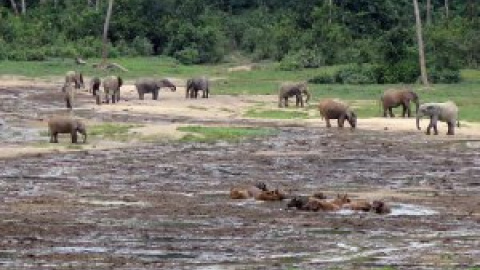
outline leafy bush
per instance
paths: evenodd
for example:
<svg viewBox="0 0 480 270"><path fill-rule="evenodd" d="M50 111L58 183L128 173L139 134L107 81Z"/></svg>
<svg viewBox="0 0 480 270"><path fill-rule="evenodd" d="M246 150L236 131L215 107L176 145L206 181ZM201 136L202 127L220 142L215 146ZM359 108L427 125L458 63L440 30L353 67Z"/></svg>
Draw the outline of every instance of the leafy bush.
<svg viewBox="0 0 480 270"><path fill-rule="evenodd" d="M289 53L284 57L280 63L279 69L288 71L297 70L304 68L317 68L323 65L323 56L317 51L304 49L296 52Z"/></svg>
<svg viewBox="0 0 480 270"><path fill-rule="evenodd" d="M339 69L335 75L335 82L345 84L369 84L378 83L379 74L378 73L379 69L374 66L370 65L352 65Z"/></svg>
<svg viewBox="0 0 480 270"><path fill-rule="evenodd" d="M446 83L444 84L459 83L461 80L460 71L458 70L447 69L441 70L437 70L433 69L429 71L429 81L432 83Z"/></svg>
<svg viewBox="0 0 480 270"><path fill-rule="evenodd" d="M313 77L308 80L309 83L318 84L330 84L335 83L335 81L334 76L333 76L330 74L323 73L325 74L320 74Z"/></svg>
<svg viewBox="0 0 480 270"><path fill-rule="evenodd" d="M189 47L177 52L174 55L174 57L182 63L187 65L190 64L196 64L200 62L199 59L199 53L197 49L191 48Z"/></svg>
<svg viewBox="0 0 480 270"><path fill-rule="evenodd" d="M136 54L142 56L148 56L153 54L153 45L150 41L150 40L145 37L140 37L138 36L134 38L131 45Z"/></svg>

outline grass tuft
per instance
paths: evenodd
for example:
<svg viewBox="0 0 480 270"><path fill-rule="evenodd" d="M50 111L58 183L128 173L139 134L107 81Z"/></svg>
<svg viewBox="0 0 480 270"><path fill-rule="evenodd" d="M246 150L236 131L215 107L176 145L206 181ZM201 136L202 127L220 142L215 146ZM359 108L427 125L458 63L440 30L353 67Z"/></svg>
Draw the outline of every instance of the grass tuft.
<svg viewBox="0 0 480 270"><path fill-rule="evenodd" d="M179 141L186 142L213 142L221 140L226 141L238 141L247 137L266 136L275 134L277 132L275 129L267 128L260 128L238 127L215 127L193 126L186 126L182 127L178 127L177 130L190 133L186 135Z"/></svg>

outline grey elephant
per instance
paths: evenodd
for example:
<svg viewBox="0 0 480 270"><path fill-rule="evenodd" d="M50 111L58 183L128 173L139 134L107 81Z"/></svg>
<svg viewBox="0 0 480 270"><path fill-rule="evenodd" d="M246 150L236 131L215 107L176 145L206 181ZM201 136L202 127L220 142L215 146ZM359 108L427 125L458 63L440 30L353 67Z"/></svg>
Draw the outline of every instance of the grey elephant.
<svg viewBox="0 0 480 270"><path fill-rule="evenodd" d="M66 105L66 106L68 109L72 109L73 107L74 98L75 94L75 90L73 86L70 84L66 84L62 86L62 93L64 94L64 98Z"/></svg>
<svg viewBox="0 0 480 270"><path fill-rule="evenodd" d="M421 131L420 124L420 119L425 116L430 117L430 122L427 128L426 134L429 135L432 128L434 129L434 134L438 136L437 121L447 122L448 128L447 135L455 135L455 125L460 128L460 124L458 120L458 108L454 102L450 101L442 103L425 103L420 105L416 120L417 129Z"/></svg>
<svg viewBox="0 0 480 270"><path fill-rule="evenodd" d="M171 88L169 89L173 92L177 91L176 90L176 87L172 82L167 79L142 78L137 80L134 84L137 90L139 97L140 100L144 100L144 94L147 93L152 93L152 99L154 100L158 100L158 96L159 90L163 87Z"/></svg>
<svg viewBox="0 0 480 270"><path fill-rule="evenodd" d="M303 82L299 83L282 83L279 88L278 98L279 98L278 106L279 108L284 107L288 107L288 98L291 97L295 96L296 98L296 106L298 107L299 106L304 107L303 95L306 95L306 99L305 102L306 104L310 100L311 96L310 92L309 92L307 83Z"/></svg>
<svg viewBox="0 0 480 270"><path fill-rule="evenodd" d="M118 76L109 76L105 78L104 77L103 83L105 99L105 102L108 104L110 101L110 95L112 99L112 103L119 102L120 98L120 88L123 84L123 80Z"/></svg>
<svg viewBox="0 0 480 270"><path fill-rule="evenodd" d="M418 113L419 105L419 98L416 93L409 89L387 89L383 94L380 99L380 101L383 106L383 111L384 117L387 117L387 110L391 118L392 117L395 117L391 109L402 105L402 117L405 117L405 113L409 117L411 117L410 101L416 104L416 113Z"/></svg>
<svg viewBox="0 0 480 270"><path fill-rule="evenodd" d="M71 139L72 143L77 143L77 132L84 136L83 143L86 143L87 137L86 127L83 122L77 119L66 117L54 117L48 120L48 126L50 137L50 143L58 143L58 133L71 133Z"/></svg>
<svg viewBox="0 0 480 270"><path fill-rule="evenodd" d="M84 88L84 85L83 76L81 72L73 71L69 71L66 73L65 80L65 85L72 84L74 84L76 89Z"/></svg>
<svg viewBox="0 0 480 270"><path fill-rule="evenodd" d="M88 91L94 96L96 96L98 91L99 91L101 83L101 81L99 77L93 77L90 82Z"/></svg>
<svg viewBox="0 0 480 270"><path fill-rule="evenodd" d="M202 98L208 98L209 96L209 81L206 77L202 76L204 77L192 78L187 80L186 89L186 98L197 98L198 96L198 91L201 90L203 91Z"/></svg>
<svg viewBox="0 0 480 270"><path fill-rule="evenodd" d="M353 110L349 108L347 104L342 101L334 99L325 99L320 101L318 107L321 117L326 120L326 124L328 128L331 127L330 119L338 119L338 127L343 129L344 125L344 121L347 120L353 130L356 126L357 122L357 117Z"/></svg>

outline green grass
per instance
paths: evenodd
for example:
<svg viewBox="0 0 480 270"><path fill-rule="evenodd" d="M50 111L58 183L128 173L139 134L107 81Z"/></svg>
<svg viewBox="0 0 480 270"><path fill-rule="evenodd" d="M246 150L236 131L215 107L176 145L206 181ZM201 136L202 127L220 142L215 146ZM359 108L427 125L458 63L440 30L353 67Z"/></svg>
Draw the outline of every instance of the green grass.
<svg viewBox="0 0 480 270"><path fill-rule="evenodd" d="M185 126L183 127L178 127L177 130L190 133L182 137L181 141L186 142L213 142L221 140L226 141L238 141L244 138L249 137L273 135L278 131L268 128L260 128L238 127L215 127L193 126Z"/></svg>
<svg viewBox="0 0 480 270"><path fill-rule="evenodd" d="M225 63L214 65L182 65L172 58L163 57L139 57L111 59L110 62L116 62L127 68L130 72L112 71L100 71L91 67L90 63L98 63L100 59L88 59L88 65L82 66L76 65L72 59L52 59L40 62L20 62L4 61L0 62L0 75L10 74L31 77L38 77L63 76L67 70L81 70L87 77L92 75L105 76L111 74L118 74L127 79L132 79L144 76L160 76L184 79L200 75L205 75L211 78L211 95L223 94L234 95L244 94L249 95L276 95L279 83L286 81L304 81L318 74L333 73L339 66L317 68L294 71L281 71L277 69L277 63L264 63L252 71L228 72L228 67L234 66L238 63ZM443 84L433 85L428 89L418 85L413 85L414 90L419 94L421 102L442 102L450 99L456 102L460 109L460 120L480 121L480 106L477 105L480 100L480 70L466 69L461 72L463 83L449 85ZM385 89L399 85L349 85L327 84L321 85L309 84L313 97L311 104L315 105L321 98L340 98L350 102L361 100L371 101L375 103L363 103L355 107L360 118L377 117L381 115L376 102ZM396 108L394 113L399 114L401 108ZM265 118L270 113L264 113ZM279 114L273 113L273 117Z"/></svg>
<svg viewBox="0 0 480 270"><path fill-rule="evenodd" d="M87 130L88 135L93 136L113 137L119 135L123 135L128 134L129 130L132 128L139 127L139 125L128 124L110 123L104 123L102 124L93 126Z"/></svg>
<svg viewBox="0 0 480 270"><path fill-rule="evenodd" d="M249 109L244 115L244 116L253 118L272 119L305 119L309 118L308 112L303 111L291 110L293 111L281 110L267 110L253 109Z"/></svg>

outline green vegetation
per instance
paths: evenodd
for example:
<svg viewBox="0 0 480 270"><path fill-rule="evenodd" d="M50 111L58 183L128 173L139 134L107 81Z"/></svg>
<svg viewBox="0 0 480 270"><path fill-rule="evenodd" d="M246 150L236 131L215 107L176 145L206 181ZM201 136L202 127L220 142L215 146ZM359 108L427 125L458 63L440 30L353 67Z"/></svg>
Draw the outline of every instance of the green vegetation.
<svg viewBox="0 0 480 270"><path fill-rule="evenodd" d="M309 117L308 112L295 110L288 111L286 110L265 110L249 109L244 115L244 116L254 118L275 119L306 119Z"/></svg>
<svg viewBox="0 0 480 270"><path fill-rule="evenodd" d="M408 0L369 1L365 0L302 1L286 0L233 0L229 1L211 0L160 1L152 0L135 1L127 0L117 0L114 5L109 34L109 57L168 56L177 59L169 66L173 73L182 76L195 72L184 73L185 69L177 65L223 63L237 54L246 57L241 60L247 62L275 61L279 63L275 68L280 71L295 71L335 65L362 65L374 68L366 73L365 68L347 68L338 74L343 83L410 83L416 81L419 71L412 2ZM97 62L102 50L101 38L107 1L100 1L99 8L95 7L94 1L41 1L25 0L27 9L25 14L16 15L10 1L1 1L0 6L0 60L19 61L42 61L54 59L81 57L91 62ZM427 64L434 82L455 82L460 68L478 68L480 61L480 9L476 1L449 0L448 17L442 0L432 0L431 21L424 23L424 34ZM426 17L426 6L421 2L422 19Z"/></svg>
<svg viewBox="0 0 480 270"><path fill-rule="evenodd" d="M190 133L184 136L180 141L187 142L213 142L221 140L226 141L238 141L242 139L247 137L262 136L266 136L275 134L276 130L268 128L260 128L238 127L215 127L193 126L186 126L182 127L178 127L177 130Z"/></svg>
<svg viewBox="0 0 480 270"><path fill-rule="evenodd" d="M129 124L111 123L102 123L104 124L94 125L87 130L88 135L93 136L113 137L112 136L127 134L131 128L138 127L140 126L138 125Z"/></svg>

